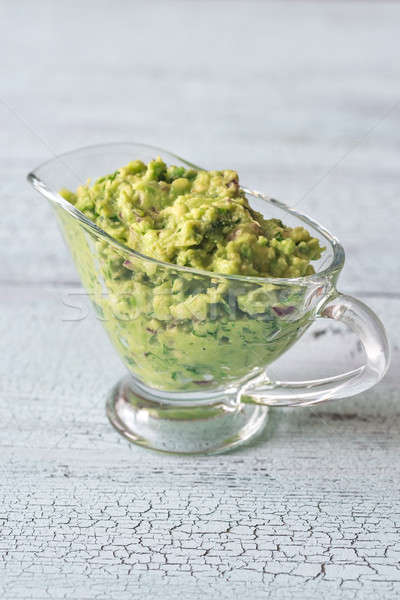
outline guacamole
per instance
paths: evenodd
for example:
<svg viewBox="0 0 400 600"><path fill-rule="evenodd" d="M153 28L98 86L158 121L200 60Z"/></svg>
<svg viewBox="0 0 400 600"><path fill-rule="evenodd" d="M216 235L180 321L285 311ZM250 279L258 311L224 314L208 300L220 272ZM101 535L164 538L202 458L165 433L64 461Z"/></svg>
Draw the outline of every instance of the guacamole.
<svg viewBox="0 0 400 600"><path fill-rule="evenodd" d="M98 179L93 185L87 184L78 188L76 194L62 189L61 194L110 235L138 252L162 261L223 274L230 274L292 278L312 274L314 270L309 261L320 258L322 250L317 239L312 237L303 227L289 228L277 219L264 219L262 215L251 209L244 193L239 186L238 174L233 170L207 171L167 165L158 157L147 165L137 159L110 175Z"/></svg>
<svg viewBox="0 0 400 600"><path fill-rule="evenodd" d="M239 183L237 172L231 170L207 171L165 164L159 157L146 164L137 160L94 182L80 186L76 192L61 190L63 196L110 236L143 255L154 258L170 265L149 261L119 248L75 225L77 221L65 212L60 217L82 279L109 334L132 373L145 384L164 390L184 390L215 389L261 371L291 345L310 323L312 308L303 309L308 286L301 283L293 285L223 277L229 275L283 278L300 277L314 272L311 261L320 258L323 249L304 227L289 228L277 219L267 219L252 209ZM178 269L174 265L194 268L208 273L195 273Z"/></svg>

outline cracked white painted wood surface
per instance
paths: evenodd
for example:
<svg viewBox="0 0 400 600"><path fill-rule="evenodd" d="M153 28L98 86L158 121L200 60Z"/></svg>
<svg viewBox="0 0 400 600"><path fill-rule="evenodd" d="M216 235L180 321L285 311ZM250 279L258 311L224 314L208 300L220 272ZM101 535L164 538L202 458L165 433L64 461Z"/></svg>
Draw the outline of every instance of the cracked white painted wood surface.
<svg viewBox="0 0 400 600"><path fill-rule="evenodd" d="M237 166L247 181L312 213L342 238L349 256L340 287L363 296L383 318L393 342L393 364L385 382L359 398L310 409L273 411L266 432L256 444L222 457L181 458L158 455L130 445L110 428L104 414L104 396L123 370L93 316L71 323L62 300L77 289L77 279L47 207L30 192L23 179L26 171L50 155L48 151L5 107L0 114L2 137L0 171L3 202L0 314L0 468L0 596L6 600L67 598L76 600L183 597L336 599L397 598L400 592L399 407L399 264L392 250L398 235L398 109L389 110L399 98L398 32L399 4L365 3L157 2L150 5L98 2L85 12L77 1L64 6L42 1L32 4L3 2L1 6L2 96L57 151L106 140L135 139L165 146L206 165L225 164ZM327 354L331 371L359 360L356 339L321 322L274 370L317 373ZM369 135L309 196L301 196L369 130ZM113 93L105 92L112 77Z"/></svg>

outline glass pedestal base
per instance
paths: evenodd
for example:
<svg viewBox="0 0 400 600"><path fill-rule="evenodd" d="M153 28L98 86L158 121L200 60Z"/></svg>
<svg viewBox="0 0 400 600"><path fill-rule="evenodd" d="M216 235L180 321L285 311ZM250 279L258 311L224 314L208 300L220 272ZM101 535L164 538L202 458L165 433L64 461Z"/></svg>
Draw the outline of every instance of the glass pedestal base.
<svg viewBox="0 0 400 600"><path fill-rule="evenodd" d="M268 408L259 406L236 404L226 396L207 396L203 399L195 401L189 398L185 401L155 396L153 391L143 390L132 378L128 377L121 380L112 390L107 401L106 411L111 424L125 437L132 442L159 451L181 454L202 454L223 452L245 442L260 432L266 424Z"/></svg>

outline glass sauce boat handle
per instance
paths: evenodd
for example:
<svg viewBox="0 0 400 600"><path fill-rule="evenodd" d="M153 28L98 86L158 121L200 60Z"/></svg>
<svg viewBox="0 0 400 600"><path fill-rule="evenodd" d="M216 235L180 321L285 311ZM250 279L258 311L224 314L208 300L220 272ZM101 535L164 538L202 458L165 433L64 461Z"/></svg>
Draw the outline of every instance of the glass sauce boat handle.
<svg viewBox="0 0 400 600"><path fill-rule="evenodd" d="M382 379L389 365L390 359L389 343L382 323L373 311L362 302L350 296L339 294L321 307L317 317L331 319L342 322L358 335L365 351L366 363L358 368L339 375L320 379L297 381L271 381L264 374L249 381L240 389L238 400L242 403L255 404L267 406L303 406L318 403L329 399L342 398L357 394L370 388Z"/></svg>

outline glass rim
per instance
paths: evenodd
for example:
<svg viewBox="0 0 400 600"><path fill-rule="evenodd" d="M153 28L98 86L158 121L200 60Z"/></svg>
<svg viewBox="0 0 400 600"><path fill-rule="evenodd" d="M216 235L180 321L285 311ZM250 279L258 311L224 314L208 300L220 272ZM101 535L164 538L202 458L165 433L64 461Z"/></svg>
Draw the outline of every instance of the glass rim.
<svg viewBox="0 0 400 600"><path fill-rule="evenodd" d="M42 163L27 175L28 182L43 196L66 211L79 221L87 229L92 231L99 237L119 250L133 257L167 268L213 278L225 279L262 284L285 284L289 285L300 284L307 284L313 281L319 281L338 271L343 267L345 256L344 250L338 239L327 229L312 218L282 202L245 186L240 187L246 194L258 198L280 209L297 218L317 231L330 245L332 249L332 261L323 269L313 274L294 278L271 277L225 274L183 266L159 260L141 253L120 242L107 233L73 205L61 196L57 191L53 190L39 177L38 172L45 167L79 152L104 149L105 150L115 147L130 146L140 146L146 149L165 153L172 157L177 159L189 167L200 170L205 170L176 154L160 147L134 142L109 142L111 143L89 145L57 155L53 158Z"/></svg>

